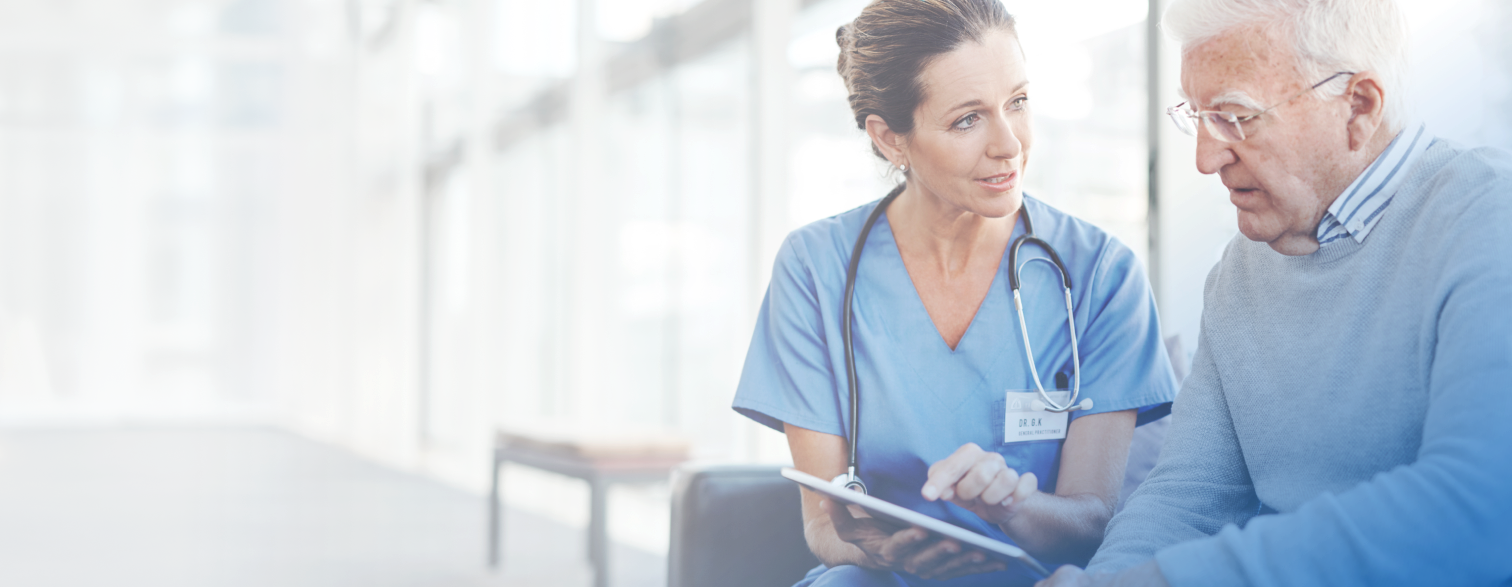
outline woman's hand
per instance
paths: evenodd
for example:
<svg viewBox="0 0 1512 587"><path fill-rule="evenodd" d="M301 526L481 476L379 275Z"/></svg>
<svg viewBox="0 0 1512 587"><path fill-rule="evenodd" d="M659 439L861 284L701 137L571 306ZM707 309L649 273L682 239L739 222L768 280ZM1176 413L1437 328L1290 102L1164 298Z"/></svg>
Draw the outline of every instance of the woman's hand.
<svg viewBox="0 0 1512 587"><path fill-rule="evenodd" d="M1001 571L1006 568L1006 563L990 558L978 550L967 548L955 540L931 535L927 530L914 526L902 529L871 518L855 518L847 507L827 499L820 502L820 506L829 516L838 537L860 549L869 560L861 566L890 571L911 573L925 579L942 580L971 574Z"/></svg>
<svg viewBox="0 0 1512 587"><path fill-rule="evenodd" d="M985 451L973 443L967 443L947 458L932 465L928 472L928 478L921 491L923 497L930 501L945 499L976 514L985 520L998 525L1004 524L1016 514L1020 506L1031 496L1038 492L1037 477L1032 473L1021 474L1007 466L1002 456L995 452Z"/></svg>

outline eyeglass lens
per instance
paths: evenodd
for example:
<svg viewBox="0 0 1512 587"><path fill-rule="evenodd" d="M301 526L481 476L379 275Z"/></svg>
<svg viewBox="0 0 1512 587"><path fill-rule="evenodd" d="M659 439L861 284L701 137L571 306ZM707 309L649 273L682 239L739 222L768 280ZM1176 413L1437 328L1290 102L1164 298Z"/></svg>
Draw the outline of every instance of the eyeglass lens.
<svg viewBox="0 0 1512 587"><path fill-rule="evenodd" d="M1239 122L1226 116L1222 113L1212 112L1195 113L1184 107L1173 107L1168 110L1168 115L1179 130L1190 136L1196 136L1198 130L1195 118L1200 118L1212 137L1224 142L1240 142L1244 140L1245 136Z"/></svg>
<svg viewBox="0 0 1512 587"><path fill-rule="evenodd" d="M1224 116L1220 113L1204 113L1202 117L1209 132L1216 138L1225 142L1242 142L1245 138L1243 131L1237 120Z"/></svg>
<svg viewBox="0 0 1512 587"><path fill-rule="evenodd" d="M1177 128L1187 135L1192 136L1196 136L1196 128L1191 113L1182 107L1173 107L1168 109L1167 113Z"/></svg>

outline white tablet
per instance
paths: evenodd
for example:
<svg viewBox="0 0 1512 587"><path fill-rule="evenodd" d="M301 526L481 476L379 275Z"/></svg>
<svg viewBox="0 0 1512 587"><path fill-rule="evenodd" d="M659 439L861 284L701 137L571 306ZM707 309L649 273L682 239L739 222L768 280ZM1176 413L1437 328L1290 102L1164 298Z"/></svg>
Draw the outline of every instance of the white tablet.
<svg viewBox="0 0 1512 587"><path fill-rule="evenodd" d="M860 506L873 516L904 526L917 526L975 547L1000 559L1021 562L1043 578L1050 574L1043 565L1019 547L993 539L978 533L865 494L834 485L827 481L790 467L785 467L780 471L783 476L804 486L844 502Z"/></svg>

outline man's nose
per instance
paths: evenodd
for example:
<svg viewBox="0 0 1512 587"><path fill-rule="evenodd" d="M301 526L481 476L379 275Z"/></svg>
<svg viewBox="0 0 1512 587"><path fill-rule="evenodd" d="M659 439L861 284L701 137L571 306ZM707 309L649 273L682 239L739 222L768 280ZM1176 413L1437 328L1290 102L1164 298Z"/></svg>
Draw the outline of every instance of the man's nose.
<svg viewBox="0 0 1512 587"><path fill-rule="evenodd" d="M1199 128L1197 135L1196 158L1196 164L1199 171L1204 174L1215 174L1224 167L1237 161L1237 155L1233 152L1231 144L1214 138L1203 128Z"/></svg>

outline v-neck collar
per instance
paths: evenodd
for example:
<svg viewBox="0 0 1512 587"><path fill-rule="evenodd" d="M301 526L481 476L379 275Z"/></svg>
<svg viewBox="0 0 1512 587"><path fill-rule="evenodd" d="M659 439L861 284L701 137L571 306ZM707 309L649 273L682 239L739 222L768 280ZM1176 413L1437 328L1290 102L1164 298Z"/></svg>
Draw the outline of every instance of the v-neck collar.
<svg viewBox="0 0 1512 587"><path fill-rule="evenodd" d="M888 334L887 339L898 352L888 354L910 367L916 388L927 389L949 409L954 409L977 393L997 391L988 377L1009 351L1019 348L1016 319L1011 310L1011 294L1004 271L1010 270L1008 255L1013 241L1023 235L1022 215L1017 219L988 291L955 349L951 349L932 320L905 266L888 218L884 211L871 235L866 249L875 255L871 261L877 265L876 285L884 290L876 293L892 300L896 314L878 317L882 327Z"/></svg>

